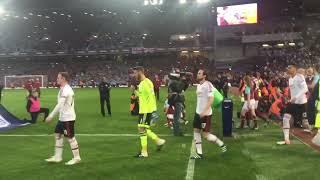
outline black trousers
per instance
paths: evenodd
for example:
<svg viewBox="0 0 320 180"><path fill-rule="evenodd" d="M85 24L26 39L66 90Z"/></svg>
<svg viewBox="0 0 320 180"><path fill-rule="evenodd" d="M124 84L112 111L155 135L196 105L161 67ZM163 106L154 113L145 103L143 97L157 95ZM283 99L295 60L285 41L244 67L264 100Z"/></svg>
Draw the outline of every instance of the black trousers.
<svg viewBox="0 0 320 180"><path fill-rule="evenodd" d="M111 110L110 97L106 97L100 96L101 113L104 117L105 115L105 102L107 107L108 113L111 117Z"/></svg>
<svg viewBox="0 0 320 180"><path fill-rule="evenodd" d="M316 109L313 103L313 101L308 100L308 104L307 102L308 105L307 110L308 120L310 125L315 125L316 113Z"/></svg>
<svg viewBox="0 0 320 180"><path fill-rule="evenodd" d="M153 90L155 91L155 95L157 100L159 101L160 97L160 90L158 89Z"/></svg>
<svg viewBox="0 0 320 180"><path fill-rule="evenodd" d="M183 131L182 133L180 126L181 113L182 113L184 108L183 103L179 102L177 103L175 103L174 106L175 110L174 114L173 129L174 136L181 136L183 135Z"/></svg>
<svg viewBox="0 0 320 180"><path fill-rule="evenodd" d="M49 109L47 108L39 108L41 109L37 112L30 112L31 118L31 123L36 123L38 116L40 113L44 113L44 122L47 117L48 117L49 113Z"/></svg>

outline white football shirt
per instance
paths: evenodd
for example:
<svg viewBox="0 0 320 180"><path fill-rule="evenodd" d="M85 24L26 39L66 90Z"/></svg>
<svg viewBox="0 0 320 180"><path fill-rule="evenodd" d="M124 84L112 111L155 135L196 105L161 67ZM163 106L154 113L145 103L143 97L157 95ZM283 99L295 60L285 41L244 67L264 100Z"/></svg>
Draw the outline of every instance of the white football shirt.
<svg viewBox="0 0 320 180"><path fill-rule="evenodd" d="M303 104L307 103L307 97L306 93L308 92L308 87L305 80L304 76L300 74L296 74L295 76L290 78L289 80L289 84L291 99L291 100L294 99L296 100L290 102L297 104Z"/></svg>
<svg viewBox="0 0 320 180"><path fill-rule="evenodd" d="M210 97L213 97L213 93L212 93L214 88L211 82L207 81L203 82L203 83L198 85L197 88L196 92L197 96L197 102L196 113L199 114L203 113L204 109L205 111L205 106L206 106L208 102ZM212 108L210 108L209 112L207 112L206 116L212 115Z"/></svg>
<svg viewBox="0 0 320 180"><path fill-rule="evenodd" d="M74 92L72 88L68 84L63 87L61 87L57 97L58 103L54 109L49 116L52 117L54 117L58 112L59 114L59 121L64 121L62 122L68 121L72 121L76 120L76 116L74 106Z"/></svg>

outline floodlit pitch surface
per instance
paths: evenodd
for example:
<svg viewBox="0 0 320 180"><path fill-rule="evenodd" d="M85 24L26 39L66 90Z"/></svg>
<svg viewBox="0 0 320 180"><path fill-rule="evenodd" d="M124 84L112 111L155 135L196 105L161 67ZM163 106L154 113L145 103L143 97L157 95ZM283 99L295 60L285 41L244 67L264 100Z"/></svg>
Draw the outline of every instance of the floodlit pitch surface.
<svg viewBox="0 0 320 180"><path fill-rule="evenodd" d="M57 164L49 164L43 161L53 154L54 140L52 134L56 121L50 124L44 124L40 116L37 124L0 134L1 153L0 180L19 179L31 180L42 179L50 180L79 179L141 180L146 179L181 180L185 179L206 180L210 179L227 180L243 179L250 180L256 179L260 180L281 179L301 179L316 180L320 162L320 154L297 140L293 140L293 144L289 146L276 146L275 142L282 138L281 131L278 127L273 126L256 131L246 130L235 130L236 134L235 138L224 138L229 150L226 154L222 155L217 147L204 141L203 145L205 156L204 160L189 161L192 138L192 120L195 108L195 94L194 89L187 90L187 117L190 122L184 129L189 136L181 137L171 137L171 131L163 126L165 121L162 109L166 90L162 88L162 98L158 105L161 118L158 122L157 126L153 128L156 133L165 135L167 143L162 152L156 152L154 144L149 139L149 149L150 157L146 159L136 159L132 157L138 152L139 146L136 127L137 118L129 115L130 90L125 88L121 89L116 88L111 90L113 116L104 118L100 114L100 108L97 89L75 89L76 99L75 103L77 115L76 131L82 158L82 163L68 168L63 163ZM22 90L4 90L3 104L14 114L21 118L30 118L25 109L26 103L26 92ZM42 106L52 109L56 102L57 89L42 90ZM212 132L221 136L221 120L215 114ZM70 146L65 141L64 150L64 162L71 159ZM240 105L236 100L235 107Z"/></svg>

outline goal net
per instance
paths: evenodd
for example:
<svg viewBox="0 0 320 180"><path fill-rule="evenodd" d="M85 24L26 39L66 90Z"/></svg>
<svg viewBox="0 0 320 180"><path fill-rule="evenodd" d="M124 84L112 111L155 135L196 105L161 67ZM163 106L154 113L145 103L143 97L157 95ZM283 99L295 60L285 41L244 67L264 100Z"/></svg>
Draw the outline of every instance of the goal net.
<svg viewBox="0 0 320 180"><path fill-rule="evenodd" d="M24 88L26 84L30 81L32 84L37 82L38 81L40 82L41 86L42 87L46 87L48 83L48 77L45 75L14 75L10 76L5 76L4 78L4 82L5 88Z"/></svg>

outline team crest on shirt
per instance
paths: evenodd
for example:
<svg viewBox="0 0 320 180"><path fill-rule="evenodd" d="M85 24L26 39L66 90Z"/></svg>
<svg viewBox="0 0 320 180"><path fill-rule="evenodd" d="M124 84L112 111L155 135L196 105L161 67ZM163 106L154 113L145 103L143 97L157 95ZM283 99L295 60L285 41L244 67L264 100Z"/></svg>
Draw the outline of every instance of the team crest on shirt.
<svg viewBox="0 0 320 180"><path fill-rule="evenodd" d="M10 125L11 124L7 121L0 115L0 128L9 127Z"/></svg>
<svg viewBox="0 0 320 180"><path fill-rule="evenodd" d="M203 130L206 126L206 123L201 123L201 126Z"/></svg>
<svg viewBox="0 0 320 180"><path fill-rule="evenodd" d="M307 118L307 112L305 112L302 114L303 118Z"/></svg>

